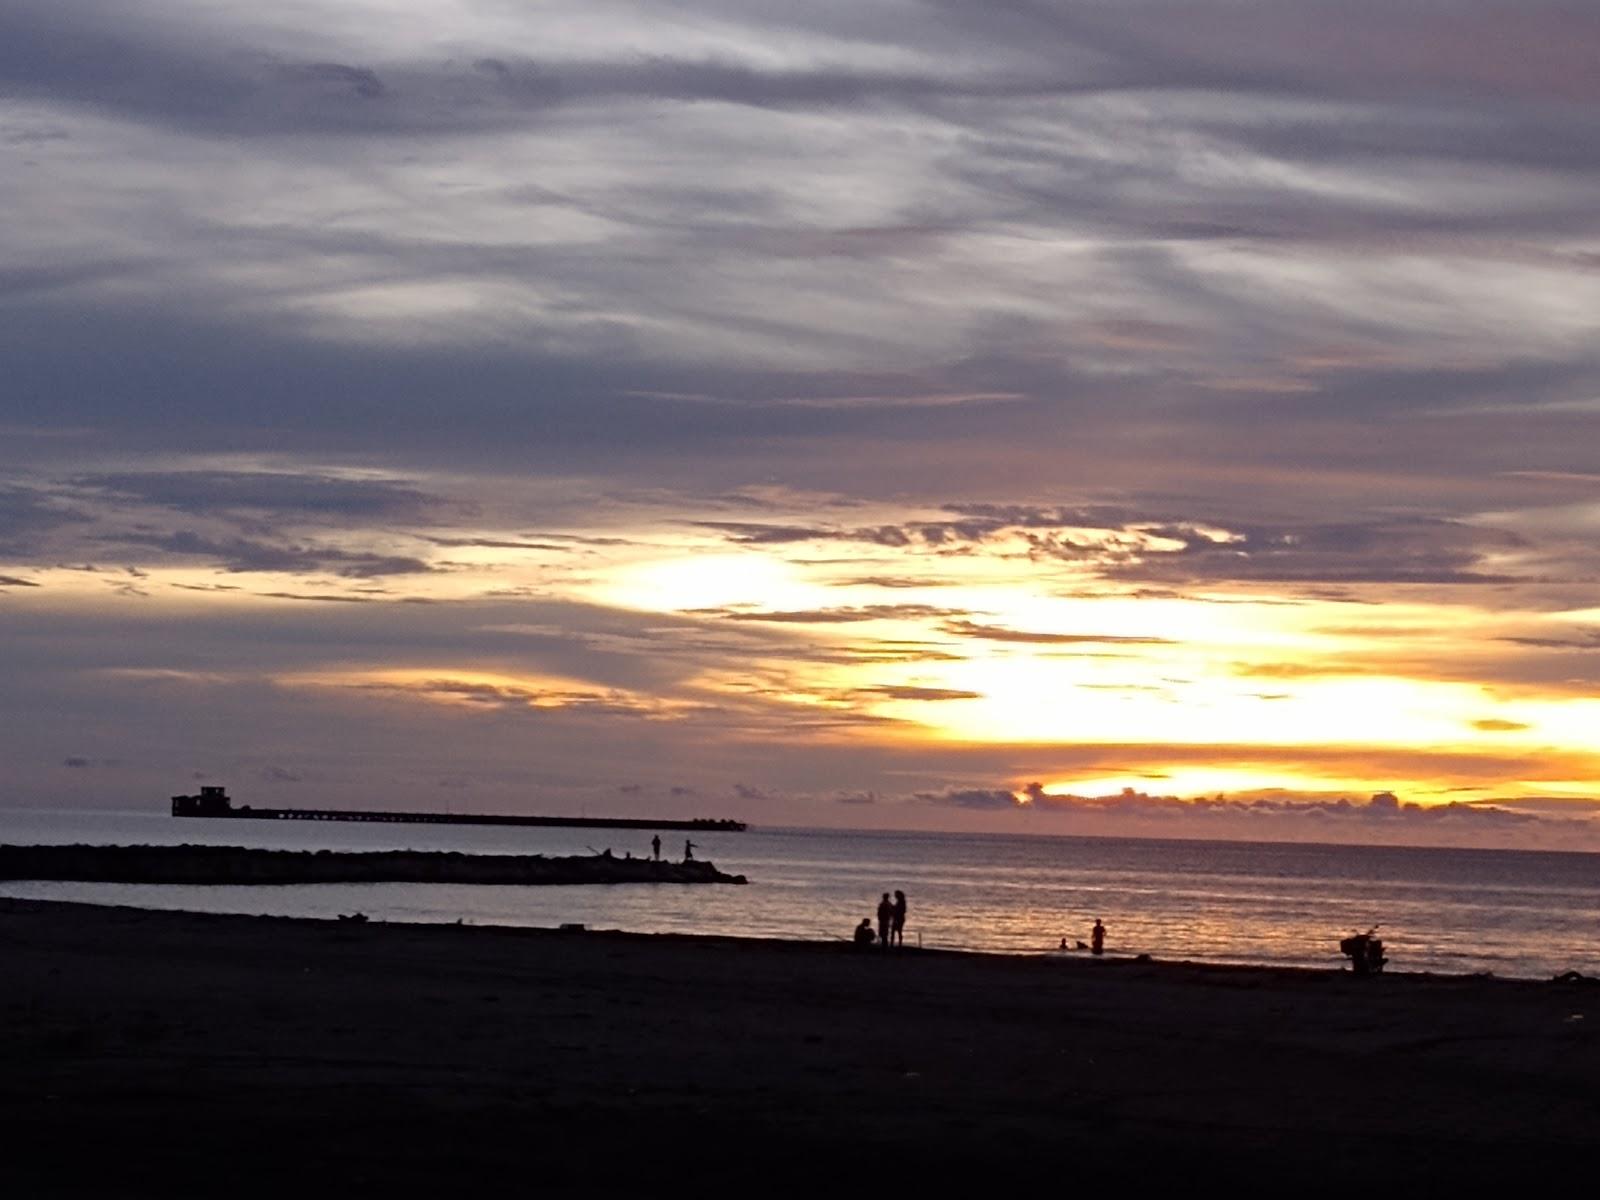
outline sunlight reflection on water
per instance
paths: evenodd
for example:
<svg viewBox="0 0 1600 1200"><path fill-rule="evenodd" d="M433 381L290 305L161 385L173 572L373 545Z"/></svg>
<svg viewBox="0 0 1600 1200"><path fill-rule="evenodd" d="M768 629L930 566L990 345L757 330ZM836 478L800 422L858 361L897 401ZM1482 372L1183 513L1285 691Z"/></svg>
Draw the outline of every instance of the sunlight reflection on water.
<svg viewBox="0 0 1600 1200"><path fill-rule="evenodd" d="M910 896L909 945L1040 954L1063 938L1085 940L1097 915L1108 923L1108 953L1215 961L1337 966L1339 937L1379 924L1395 970L1547 976L1569 968L1600 975L1600 856L1560 853L994 836L758 830L742 834L696 834L697 855L752 878L749 887L616 886L539 888L407 884L270 886L218 888L28 882L0 883L0 895L187 909L322 917L359 910L381 920L549 926L574 920L598 928L815 939L844 938L862 916L871 916L880 891L901 888ZM6 842L199 843L289 848L444 849L496 853L584 854L591 847L647 854L648 832L624 831L176 820L161 814L0 812L0 839Z"/></svg>

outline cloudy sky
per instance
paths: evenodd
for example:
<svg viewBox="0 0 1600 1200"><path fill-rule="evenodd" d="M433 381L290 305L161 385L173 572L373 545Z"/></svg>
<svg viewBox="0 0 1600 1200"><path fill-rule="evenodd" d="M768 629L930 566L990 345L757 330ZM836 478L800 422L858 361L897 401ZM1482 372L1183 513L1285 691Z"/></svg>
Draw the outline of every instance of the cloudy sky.
<svg viewBox="0 0 1600 1200"><path fill-rule="evenodd" d="M1600 767L1600 9L1586 0L821 0L803 5L752 0L284 0L272 5L194 0L0 0L0 805L151 807L205 779L247 803L738 816L758 823L1587 844Z"/></svg>

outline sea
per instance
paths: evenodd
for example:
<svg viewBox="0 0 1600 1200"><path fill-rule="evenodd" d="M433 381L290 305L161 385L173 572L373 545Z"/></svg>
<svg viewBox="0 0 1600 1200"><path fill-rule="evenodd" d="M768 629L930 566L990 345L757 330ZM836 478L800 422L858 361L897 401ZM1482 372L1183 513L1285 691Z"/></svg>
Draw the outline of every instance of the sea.
<svg viewBox="0 0 1600 1200"><path fill-rule="evenodd" d="M1600 855L1570 852L755 828L745 832L695 832L695 857L749 878L747 887L646 884L530 887L424 884L174 886L32 881L0 881L0 896L193 911L329 918L358 912L378 921L548 927L575 922L592 929L845 941L862 917L873 917L881 893L899 888L908 895L907 946L1072 958L1097 918L1106 924L1106 957L1338 968L1340 938L1376 928L1394 971L1546 978L1570 970L1600 976ZM495 854L649 854L649 831L186 819L156 813L0 810L0 842L11 844L207 844L289 849L446 850ZM682 855L684 834L663 833L663 854Z"/></svg>

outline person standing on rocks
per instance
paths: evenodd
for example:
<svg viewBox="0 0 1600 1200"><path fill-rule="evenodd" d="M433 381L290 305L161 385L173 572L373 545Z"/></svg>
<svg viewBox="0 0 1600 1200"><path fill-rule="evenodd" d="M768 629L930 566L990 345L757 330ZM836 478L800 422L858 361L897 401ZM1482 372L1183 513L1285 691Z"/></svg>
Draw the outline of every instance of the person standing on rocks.
<svg viewBox="0 0 1600 1200"><path fill-rule="evenodd" d="M891 916L891 932L896 946L903 946L903 939L907 910L907 901L904 892L900 890L895 890Z"/></svg>
<svg viewBox="0 0 1600 1200"><path fill-rule="evenodd" d="M656 861L660 861L661 855L661 840L658 833L652 837L651 842L653 852L653 856Z"/></svg>

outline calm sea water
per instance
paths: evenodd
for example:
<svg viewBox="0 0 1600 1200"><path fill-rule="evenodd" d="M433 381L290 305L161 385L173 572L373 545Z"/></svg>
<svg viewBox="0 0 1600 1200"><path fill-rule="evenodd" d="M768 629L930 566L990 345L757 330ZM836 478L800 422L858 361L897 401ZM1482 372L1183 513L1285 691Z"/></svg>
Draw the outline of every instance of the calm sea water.
<svg viewBox="0 0 1600 1200"><path fill-rule="evenodd" d="M909 895L908 944L1026 954L1048 952L1064 937L1085 940L1096 916L1107 923L1109 953L1221 962L1337 966L1339 938L1378 924L1395 970L1539 977L1570 969L1600 975L1600 854L941 834L897 834L773 829L734 834L696 833L697 855L751 879L749 887L642 885L531 888L403 884L194 887L36 882L0 882L0 895L201 911L324 917L361 910L374 920L546 926L579 921L593 928L815 939L845 938L885 890L900 888ZM496 853L582 854L591 848L648 854L648 832L451 826L183 820L152 814L0 810L0 841L8 843L178 844L183 842L302 849L440 849ZM682 835L663 837L664 850L681 855Z"/></svg>

